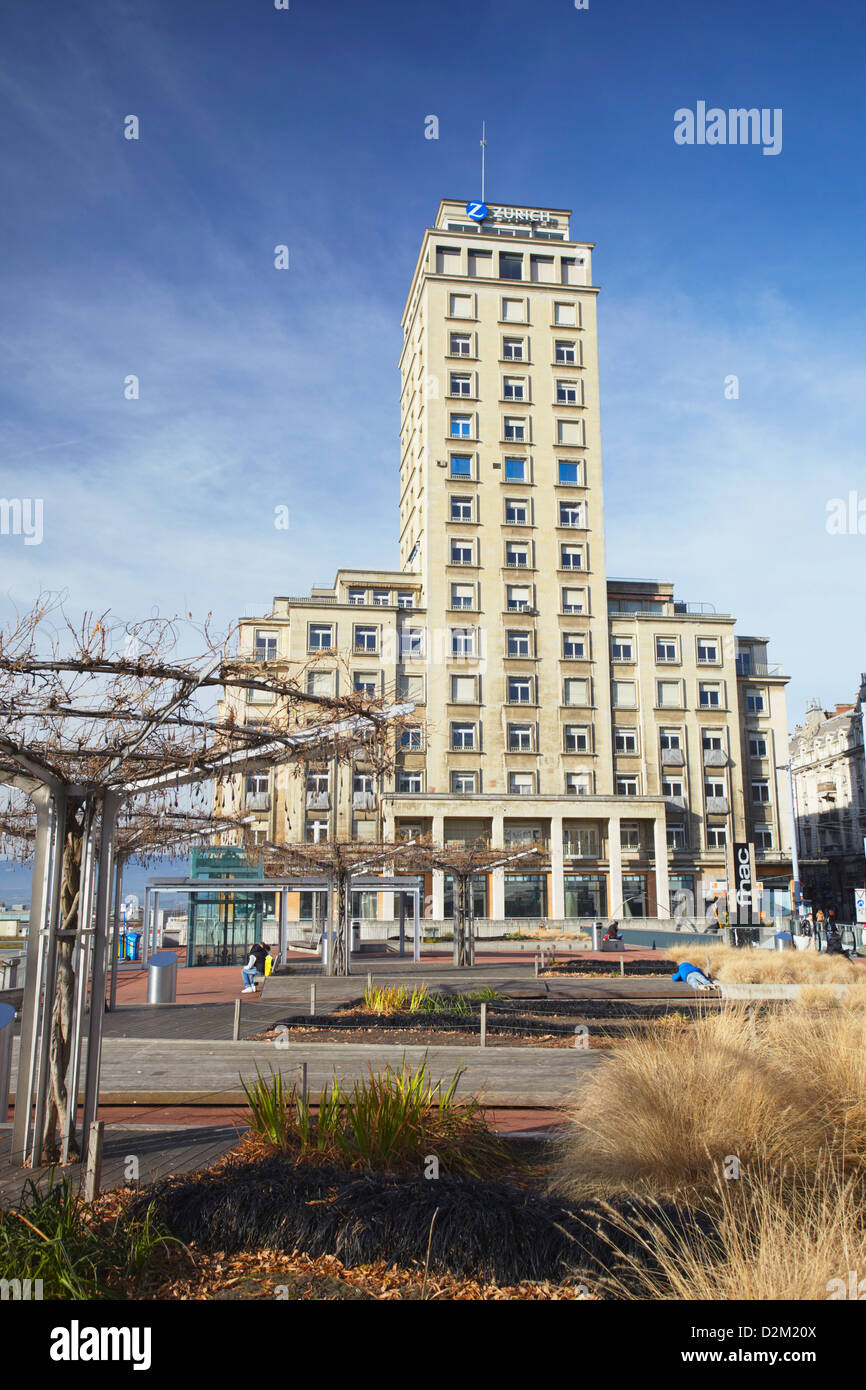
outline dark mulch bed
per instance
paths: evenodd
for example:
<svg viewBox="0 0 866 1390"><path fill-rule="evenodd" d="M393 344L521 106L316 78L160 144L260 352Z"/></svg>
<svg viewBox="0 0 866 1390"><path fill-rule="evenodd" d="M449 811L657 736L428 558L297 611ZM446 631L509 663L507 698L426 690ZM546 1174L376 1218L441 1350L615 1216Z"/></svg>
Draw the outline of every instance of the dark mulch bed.
<svg viewBox="0 0 866 1390"><path fill-rule="evenodd" d="M296 1166L278 1156L254 1162L236 1163L190 1178L170 1179L143 1191L132 1208L141 1214L153 1201L156 1216L174 1236L208 1250L234 1252L264 1248L306 1252L310 1257L332 1254L349 1267L381 1261L404 1268L429 1261L430 1271L484 1279L502 1284L608 1274L623 1254L651 1260L637 1236L625 1236L616 1226L617 1215L635 1223L653 1245L652 1226L662 1222L685 1242L699 1230L711 1234L706 1219L677 1206L636 1199L620 1199L615 1208L598 1202L571 1203L505 1182L414 1178L378 1173L353 1173L334 1167Z"/></svg>
<svg viewBox="0 0 866 1390"><path fill-rule="evenodd" d="M551 961L548 966L539 971L539 976L603 976L620 975L620 954L611 952L608 960L589 960ZM675 963L640 959L630 961L626 951L624 964L626 976L644 976L670 979L676 969Z"/></svg>

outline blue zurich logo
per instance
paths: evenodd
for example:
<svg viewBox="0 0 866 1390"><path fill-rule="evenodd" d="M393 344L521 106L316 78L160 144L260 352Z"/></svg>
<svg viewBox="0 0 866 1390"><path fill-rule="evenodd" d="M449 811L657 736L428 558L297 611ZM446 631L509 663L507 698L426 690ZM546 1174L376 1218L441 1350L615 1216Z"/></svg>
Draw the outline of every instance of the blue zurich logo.
<svg viewBox="0 0 866 1390"><path fill-rule="evenodd" d="M466 207L466 212L468 217L478 222L484 221L490 213L487 207L483 202L469 202Z"/></svg>

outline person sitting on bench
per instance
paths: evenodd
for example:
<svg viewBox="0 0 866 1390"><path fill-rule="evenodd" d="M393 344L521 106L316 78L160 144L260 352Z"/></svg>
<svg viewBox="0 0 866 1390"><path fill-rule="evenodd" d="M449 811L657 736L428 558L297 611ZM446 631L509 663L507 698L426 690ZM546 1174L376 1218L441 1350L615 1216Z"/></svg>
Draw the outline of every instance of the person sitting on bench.
<svg viewBox="0 0 866 1390"><path fill-rule="evenodd" d="M249 956L246 966L242 968L242 977L244 981L244 987L242 992L256 992L256 977L265 975L265 959L270 954L269 949L263 942L256 942L249 949Z"/></svg>
<svg viewBox="0 0 866 1390"><path fill-rule="evenodd" d="M608 930L603 940L606 941L621 941L622 939L618 927L617 921L612 921L609 925Z"/></svg>
<svg viewBox="0 0 866 1390"><path fill-rule="evenodd" d="M693 964L684 960L672 977L672 982L687 982L693 990L703 990L715 988L715 984L706 974Z"/></svg>

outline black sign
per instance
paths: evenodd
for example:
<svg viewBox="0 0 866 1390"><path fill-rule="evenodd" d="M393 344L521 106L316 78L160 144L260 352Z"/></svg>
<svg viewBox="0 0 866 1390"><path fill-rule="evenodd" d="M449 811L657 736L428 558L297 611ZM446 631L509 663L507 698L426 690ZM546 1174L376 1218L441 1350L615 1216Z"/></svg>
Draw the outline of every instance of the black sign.
<svg viewBox="0 0 866 1390"><path fill-rule="evenodd" d="M733 909L730 919L738 925L750 925L753 920L753 892L754 888L752 874L750 844L735 842L733 846Z"/></svg>

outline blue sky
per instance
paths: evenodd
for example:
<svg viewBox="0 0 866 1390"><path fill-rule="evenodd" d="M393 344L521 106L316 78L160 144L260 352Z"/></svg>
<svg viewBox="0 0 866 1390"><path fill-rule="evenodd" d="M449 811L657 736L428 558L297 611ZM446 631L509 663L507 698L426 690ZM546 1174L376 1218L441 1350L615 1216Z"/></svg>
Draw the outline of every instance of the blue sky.
<svg viewBox="0 0 866 1390"><path fill-rule="evenodd" d="M295 0L282 12L267 0L26 4L18 0L0 23L0 466L3 496L44 498L44 542L0 535L1 606L29 605L40 588L68 589L70 609L110 607L123 616L188 611L226 625L247 607L331 581L337 565L397 564L399 319L422 233L442 197L478 196L480 120L487 120L489 201L574 207L573 235L596 242L609 574L671 578L682 596L737 614L741 632L772 637L771 657L790 671L789 724L813 694L827 703L851 698L862 666L865 536L826 533L827 501L866 491L862 449L864 417L863 96L866 20L850 3L641 4L594 0L581 12L568 0L412 6ZM783 109L783 152L674 144L674 110L707 105ZM273 247L289 245L290 270L274 270ZM140 117L140 140L122 138L126 115ZM140 377L140 399L124 400L124 378ZM272 526L277 505L292 515L287 533ZM427 115L439 117L439 140L424 140ZM739 377L739 400L725 399L725 377Z"/></svg>

